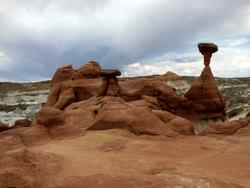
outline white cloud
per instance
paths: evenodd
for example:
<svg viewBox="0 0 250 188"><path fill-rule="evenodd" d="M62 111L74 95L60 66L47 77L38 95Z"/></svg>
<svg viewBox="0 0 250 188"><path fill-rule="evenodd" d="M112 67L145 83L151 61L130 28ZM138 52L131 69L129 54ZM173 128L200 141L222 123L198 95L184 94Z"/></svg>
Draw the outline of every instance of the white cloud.
<svg viewBox="0 0 250 188"><path fill-rule="evenodd" d="M196 63L192 62L192 58L185 63L178 64L170 57L162 56L171 52L179 54L178 63L183 56L179 55L190 51L196 46L197 42L205 40L227 45L229 47L236 48L243 45L247 45L248 41L247 35L250 33L249 17L250 0L191 0L183 5L183 0L77 0L71 1L65 0L1 0L0 11L0 50L5 51L12 63L5 64L0 67L0 71L5 71L5 75L11 79L31 79L46 78L50 76L59 64L71 63L77 65L84 63L90 59L95 59L107 68L114 67L119 68L138 61L143 70L137 70L137 74L150 73L159 73L171 68L185 74L197 74L201 68L195 68ZM144 60L151 59L161 63L152 65ZM223 40L229 37L239 39L232 42ZM12 74L6 74L8 69L12 69ZM161 61L155 57L162 57ZM131 67L127 66L127 73Z"/></svg>
<svg viewBox="0 0 250 188"><path fill-rule="evenodd" d="M163 74L167 72L167 71L171 71L177 73L181 75L197 75L200 73L202 66L202 57L198 57L197 54L186 53L182 54L174 53L168 53L163 55L156 58L148 59L144 61L140 62L133 63L122 67L122 71L124 76L133 76L146 75L159 74Z"/></svg>
<svg viewBox="0 0 250 188"><path fill-rule="evenodd" d="M7 54L2 51L0 51L0 70L3 71L8 71L10 67L11 63L11 59L6 55Z"/></svg>
<svg viewBox="0 0 250 188"><path fill-rule="evenodd" d="M130 64L123 67L124 76L137 76L141 75L162 74L166 73L167 71L171 71L176 73L180 75L195 76L199 76L204 66L203 63L203 56L197 53L197 54L192 53L183 55L170 54L166 54L160 58L158 58L162 60L158 61L157 59L148 60L144 62ZM234 44L233 46L220 48L219 52L214 55L211 61L211 68L215 76L220 77L250 77L250 48L234 48ZM182 62L178 61L182 59Z"/></svg>

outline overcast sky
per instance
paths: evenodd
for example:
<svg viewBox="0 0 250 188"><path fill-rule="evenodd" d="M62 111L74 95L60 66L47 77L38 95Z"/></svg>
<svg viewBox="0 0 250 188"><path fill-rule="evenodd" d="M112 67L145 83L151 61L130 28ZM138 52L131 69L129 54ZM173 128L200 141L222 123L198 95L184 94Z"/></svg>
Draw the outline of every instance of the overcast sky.
<svg viewBox="0 0 250 188"><path fill-rule="evenodd" d="M250 0L119 0L0 0L0 80L27 81L41 80L50 78L60 64L73 64L76 68L90 60L95 59L105 68L118 68L126 75L160 74L170 70L183 75L198 75L203 67L202 58L197 49L197 42L213 42L219 45L219 51L214 57L211 65L215 75L229 77L250 76Z"/></svg>

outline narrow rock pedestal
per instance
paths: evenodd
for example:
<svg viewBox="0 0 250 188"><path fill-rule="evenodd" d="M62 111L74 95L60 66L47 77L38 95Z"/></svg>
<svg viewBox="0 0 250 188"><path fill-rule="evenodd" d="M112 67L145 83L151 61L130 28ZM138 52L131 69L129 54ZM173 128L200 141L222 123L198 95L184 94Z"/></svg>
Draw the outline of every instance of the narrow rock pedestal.
<svg viewBox="0 0 250 188"><path fill-rule="evenodd" d="M220 92L217 86L217 84L210 67L210 62L213 52L214 54L217 50L218 52L218 48L215 44L211 43L200 43L198 46L199 50L204 57L204 63L205 67L202 72L199 78L193 82L193 83L190 89L185 95L186 98L192 102L193 109L199 114L201 120L202 119L224 119L225 117L225 103L223 97Z"/></svg>

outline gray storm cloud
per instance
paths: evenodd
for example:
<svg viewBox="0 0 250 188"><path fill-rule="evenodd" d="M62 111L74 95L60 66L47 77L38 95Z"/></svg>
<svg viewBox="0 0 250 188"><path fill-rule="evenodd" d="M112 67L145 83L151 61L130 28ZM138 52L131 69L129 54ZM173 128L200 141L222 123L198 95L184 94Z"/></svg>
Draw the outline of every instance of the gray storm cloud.
<svg viewBox="0 0 250 188"><path fill-rule="evenodd" d="M0 24L1 28L0 37L0 54L5 54L0 57L0 79L21 80L33 80L49 78L59 64L72 64L78 66L91 59L95 59L100 62L103 66L120 68L125 65L146 59L156 57L168 52L183 53L195 47L198 41L207 40L212 40L219 43L221 38L228 36L244 35L249 32L249 24L248 26L250 0L212 0L208 1L204 0L192 0L188 1L180 0L142 0L138 1L130 0L77 0L73 1L63 0L11 0L7 1L1 0L0 13Z"/></svg>

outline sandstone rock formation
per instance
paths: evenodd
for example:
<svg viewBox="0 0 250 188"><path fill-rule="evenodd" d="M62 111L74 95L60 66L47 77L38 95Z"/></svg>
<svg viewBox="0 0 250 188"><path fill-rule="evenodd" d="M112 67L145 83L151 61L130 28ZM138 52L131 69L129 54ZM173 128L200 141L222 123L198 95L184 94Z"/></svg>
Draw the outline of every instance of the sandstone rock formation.
<svg viewBox="0 0 250 188"><path fill-rule="evenodd" d="M121 81L117 78L121 73L117 70L104 70L95 62L91 62L75 71L72 66L65 66L58 69L53 78L50 94L47 101L40 110L31 126L29 120L17 120L14 129L6 130L7 125L3 124L4 128L0 134L0 187L7 188L13 187L22 188L53 188L84 187L88 188L109 187L140 187L144 188L183 187L192 188L196 187L237 188L249 187L249 151L250 119L249 115L241 119L233 121L207 121L206 127L201 132L197 132L197 124L206 117L210 120L224 115L224 101L217 87L209 65L211 53L217 50L214 45L200 45L201 51L204 55L206 66L199 79L194 82L192 87L186 95L177 95L176 90L168 85L162 80L125 80ZM193 134L206 135L202 137ZM244 133L238 131L240 128Z"/></svg>
<svg viewBox="0 0 250 188"><path fill-rule="evenodd" d="M64 80L53 85L47 102L38 114L36 123L47 127L49 133L52 137L69 136L84 134L85 131L90 130L125 129L130 131L135 134L146 134L153 135L176 136L177 134L194 134L193 125L191 122L176 115L170 121L166 121L166 117L161 117L167 114L159 116L151 110L162 110L163 104L168 109L174 111L182 106L184 98L177 96L174 89L164 84L164 81L154 81L126 82L120 84L117 78L121 73L117 70L101 70L99 78L86 77L78 80ZM61 70L61 67L55 74L54 78L56 78ZM92 64L97 67L96 63L88 63L87 67Z"/></svg>
<svg viewBox="0 0 250 188"><path fill-rule="evenodd" d="M60 83L64 81L71 80L72 78L73 72L74 74L74 70L72 66L73 65L62 65L55 73L53 77L52 76L52 80L51 82L52 86L58 83Z"/></svg>
<svg viewBox="0 0 250 188"><path fill-rule="evenodd" d="M115 77L121 74L118 70L101 70L101 67L95 62L89 62L78 71L83 75L84 70L86 67L85 77L77 79L64 80L53 85L47 102L38 114L36 122L41 125L47 127L49 133L52 137L57 138L63 136L72 136L84 134L90 130L125 129L135 134L161 135L168 136L175 136L179 134L188 135L195 133L196 125L197 121L207 119L224 118L225 112L225 105L224 100L218 89L209 65L212 53L216 51L217 47L213 44L200 44L199 48L204 57L205 68L198 79L194 81L189 91L183 96L177 95L175 89L169 86L162 80L125 80L121 82ZM201 134L219 133L232 134L244 126L248 125L248 121L243 122L242 121L235 123L228 122L217 124L209 125L211 128ZM61 68L54 74L56 78L61 69ZM70 69L67 65L66 69ZM76 70L71 71L76 73Z"/></svg>
<svg viewBox="0 0 250 188"><path fill-rule="evenodd" d="M225 118L225 103L223 97L220 92L217 86L216 82L209 65L212 54L218 50L217 46L213 44L206 44L201 43L203 44L199 44L199 48L200 52L204 55L204 61L205 67L202 72L199 78L193 82L193 83L190 89L185 95L185 96L188 100L192 102L192 109L199 114L201 119L205 119L218 118L222 119Z"/></svg>

